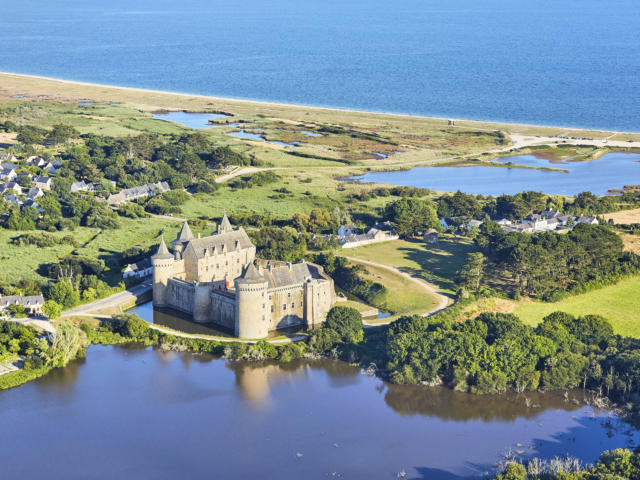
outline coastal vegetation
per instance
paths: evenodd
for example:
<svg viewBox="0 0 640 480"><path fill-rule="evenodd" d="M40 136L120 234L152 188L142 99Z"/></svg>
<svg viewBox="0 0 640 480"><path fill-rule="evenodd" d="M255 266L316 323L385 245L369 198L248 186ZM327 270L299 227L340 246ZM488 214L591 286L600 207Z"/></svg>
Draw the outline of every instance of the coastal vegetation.
<svg viewBox="0 0 640 480"><path fill-rule="evenodd" d="M493 480L603 480L634 479L640 477L640 454L626 449L618 449L611 451L605 451L594 465L583 466L581 462L574 459L565 459L559 458L548 460L533 459L523 464L515 462L507 462L502 472L495 476Z"/></svg>

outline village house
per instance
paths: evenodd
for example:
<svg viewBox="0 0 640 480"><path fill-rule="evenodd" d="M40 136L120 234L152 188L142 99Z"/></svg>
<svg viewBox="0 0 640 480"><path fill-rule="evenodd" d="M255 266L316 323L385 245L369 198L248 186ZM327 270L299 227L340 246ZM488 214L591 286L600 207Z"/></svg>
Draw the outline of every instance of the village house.
<svg viewBox="0 0 640 480"><path fill-rule="evenodd" d="M43 190L50 190L52 185L52 179L48 177L42 176L38 176L33 179L33 186L39 188Z"/></svg>
<svg viewBox="0 0 640 480"><path fill-rule="evenodd" d="M141 279L149 277L153 274L153 267L152 263L151 258L147 258L135 263L127 265L123 273L123 278L134 278Z"/></svg>
<svg viewBox="0 0 640 480"><path fill-rule="evenodd" d="M93 184L91 183L85 183L83 179L82 181L72 183L70 187L70 191L73 193L82 192L80 191L90 192L94 192L95 188Z"/></svg>
<svg viewBox="0 0 640 480"><path fill-rule="evenodd" d="M22 206L23 207L31 207L38 211L41 215L43 212L43 210L38 203L31 199L27 199Z"/></svg>
<svg viewBox="0 0 640 480"><path fill-rule="evenodd" d="M0 311L5 312L12 305L18 305L24 307L25 313L32 315L41 314L44 303L44 299L42 295L30 296L15 295L7 296L0 296Z"/></svg>
<svg viewBox="0 0 640 480"><path fill-rule="evenodd" d="M17 183L12 181L7 183L0 186L0 191L4 194L11 193L17 195L21 195L22 193L22 187Z"/></svg>
<svg viewBox="0 0 640 480"><path fill-rule="evenodd" d="M383 230L374 227L364 234L358 234L345 236L340 238L339 243L343 249L356 247L373 243L383 242L398 239L399 237L395 231Z"/></svg>
<svg viewBox="0 0 640 480"><path fill-rule="evenodd" d="M55 174L57 171L62 165L62 163L58 161L54 161L56 162L49 162L45 165L42 168L47 171L47 173L51 174Z"/></svg>
<svg viewBox="0 0 640 480"><path fill-rule="evenodd" d="M43 157L39 156L32 156L27 159L27 164L31 166L40 167L46 166L47 162Z"/></svg>
<svg viewBox="0 0 640 480"><path fill-rule="evenodd" d="M10 163L4 163L0 165L0 179L7 181L15 180L17 177L17 167Z"/></svg>
<svg viewBox="0 0 640 480"><path fill-rule="evenodd" d="M118 193L110 195L107 200L108 204L116 206L131 201L170 191L170 188L167 182L159 182L149 185L144 185L123 190Z"/></svg>
<svg viewBox="0 0 640 480"><path fill-rule="evenodd" d="M585 223L589 225L598 225L599 223L598 219L594 217L588 216L580 216L576 221L576 223Z"/></svg>
<svg viewBox="0 0 640 480"><path fill-rule="evenodd" d="M12 203L20 206L23 202L20 199L20 198L15 195L7 195L9 196L5 196L4 199L7 202Z"/></svg>
<svg viewBox="0 0 640 480"><path fill-rule="evenodd" d="M30 188L27 194L27 198L33 200L34 200L43 196L44 196L44 193L42 189L38 188Z"/></svg>

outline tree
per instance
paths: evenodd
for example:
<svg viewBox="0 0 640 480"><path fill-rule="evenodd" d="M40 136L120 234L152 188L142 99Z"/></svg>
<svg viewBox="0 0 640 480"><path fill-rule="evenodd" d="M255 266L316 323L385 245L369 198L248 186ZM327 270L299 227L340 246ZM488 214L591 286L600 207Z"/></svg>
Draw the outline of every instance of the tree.
<svg viewBox="0 0 640 480"><path fill-rule="evenodd" d="M65 308L70 308L76 305L79 299L78 293L70 283L66 281L59 281L49 288L49 297L57 303Z"/></svg>
<svg viewBox="0 0 640 480"><path fill-rule="evenodd" d="M393 223L398 234L404 237L415 235L419 232L432 228L440 229L440 225L437 217L435 205L432 201L415 198L404 197L386 206L385 214L386 218Z"/></svg>
<svg viewBox="0 0 640 480"><path fill-rule="evenodd" d="M57 303L56 301L52 300L47 300L43 306L43 313L48 317L52 319L58 319L62 312L62 306Z"/></svg>
<svg viewBox="0 0 640 480"><path fill-rule="evenodd" d="M356 343L362 341L364 334L362 321L362 317L359 311L351 307L335 306L328 313L323 327L335 331L343 342Z"/></svg>
<svg viewBox="0 0 640 480"><path fill-rule="evenodd" d="M36 127L28 126L23 126L25 127L20 127L19 132L16 138L18 142L24 144L25 146L38 145L42 144L45 131Z"/></svg>
<svg viewBox="0 0 640 480"><path fill-rule="evenodd" d="M77 130L68 125L58 124L53 126L53 129L48 133L47 138L51 141L56 145L62 144L67 142L71 138L76 137L78 134Z"/></svg>
<svg viewBox="0 0 640 480"><path fill-rule="evenodd" d="M484 274L484 269L486 261L486 257L480 252L473 252L468 254L467 258L467 262L458 274L460 281L464 286L477 292L479 290Z"/></svg>

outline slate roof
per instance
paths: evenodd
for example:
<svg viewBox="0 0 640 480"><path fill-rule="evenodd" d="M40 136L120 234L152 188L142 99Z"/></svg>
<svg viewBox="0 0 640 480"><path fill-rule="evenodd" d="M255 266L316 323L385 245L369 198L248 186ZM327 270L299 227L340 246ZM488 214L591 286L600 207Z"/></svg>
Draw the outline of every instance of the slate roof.
<svg viewBox="0 0 640 480"><path fill-rule="evenodd" d="M206 250L212 256L216 251L219 255L223 250L226 252L234 250L238 247L241 249L246 249L254 246L243 228L215 234L208 237L193 239L189 241L185 249L185 255L190 251L194 254L196 258L203 258Z"/></svg>
<svg viewBox="0 0 640 480"><path fill-rule="evenodd" d="M299 285L311 279L327 279L327 277L321 273L317 265L303 261L296 263L290 263L278 261L257 260L248 266L240 280L245 281L250 283L255 282L267 281L267 289Z"/></svg>
<svg viewBox="0 0 640 480"><path fill-rule="evenodd" d="M164 237L161 237L161 241L159 245L159 247L155 255L152 256L152 258L163 259L167 259L174 258L174 257L168 250L164 241Z"/></svg>
<svg viewBox="0 0 640 480"><path fill-rule="evenodd" d="M223 232L227 231L232 230L232 227L227 215L225 211L223 218L220 223L219 230Z"/></svg>
<svg viewBox="0 0 640 480"><path fill-rule="evenodd" d="M42 295L30 296L13 295L11 296L0 296L0 308L5 308L11 305L16 304L21 305L27 307L39 306L44 304L44 299Z"/></svg>
<svg viewBox="0 0 640 480"><path fill-rule="evenodd" d="M167 182L158 182L154 184L147 184L123 190L116 194L111 194L107 200L110 204L114 203L118 203L130 200L134 200L141 197L153 195L157 192L165 192L171 190Z"/></svg>
<svg viewBox="0 0 640 480"><path fill-rule="evenodd" d="M194 237L187 222L188 221L185 221L182 227L176 240L177 241L182 242L192 240Z"/></svg>
<svg viewBox="0 0 640 480"><path fill-rule="evenodd" d="M152 263L150 258L146 258L134 264L130 264L127 266L129 271L134 271L134 272L138 271L145 270L152 267Z"/></svg>

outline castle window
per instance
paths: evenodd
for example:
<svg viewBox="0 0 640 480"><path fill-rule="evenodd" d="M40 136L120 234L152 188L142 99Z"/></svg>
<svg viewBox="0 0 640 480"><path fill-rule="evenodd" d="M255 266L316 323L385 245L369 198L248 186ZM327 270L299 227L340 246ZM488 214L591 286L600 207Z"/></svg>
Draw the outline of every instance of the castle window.
<svg viewBox="0 0 640 480"><path fill-rule="evenodd" d="M283 304L283 310L286 310L287 306L287 304Z"/></svg>
<svg viewBox="0 0 640 480"><path fill-rule="evenodd" d="M288 295L289 299L291 297L291 293L289 291Z"/></svg>
<svg viewBox="0 0 640 480"><path fill-rule="evenodd" d="M293 310L295 307L295 302L292 302L291 307Z"/></svg>
<svg viewBox="0 0 640 480"><path fill-rule="evenodd" d="M274 305L271 305L271 312L274 312Z"/></svg>

